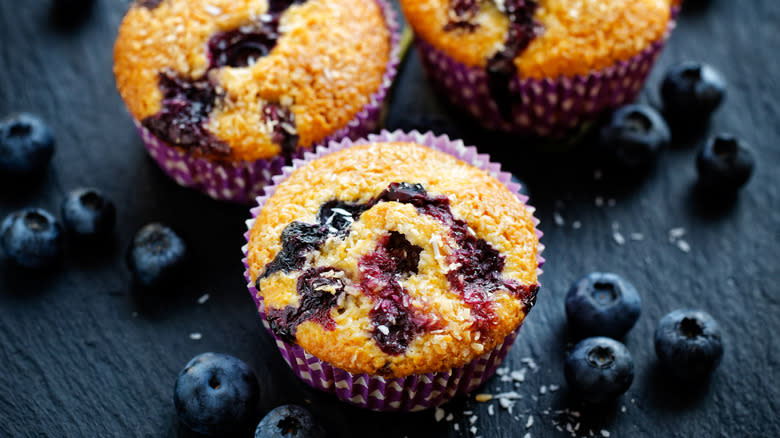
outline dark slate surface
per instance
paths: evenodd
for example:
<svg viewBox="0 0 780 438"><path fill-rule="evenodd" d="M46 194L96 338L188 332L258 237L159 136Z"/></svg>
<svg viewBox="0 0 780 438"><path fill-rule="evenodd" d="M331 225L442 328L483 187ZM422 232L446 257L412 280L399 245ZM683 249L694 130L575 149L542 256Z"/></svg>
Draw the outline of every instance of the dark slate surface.
<svg viewBox="0 0 780 438"><path fill-rule="evenodd" d="M539 299L506 363L512 369L528 367L520 360L531 357L540 367L515 389L523 395L511 415L493 402L482 404L463 397L444 407L455 419L436 423L432 412L402 415L364 412L308 389L290 373L261 327L241 276L240 250L247 208L220 204L171 183L146 156L115 88L111 71L112 43L127 1L100 0L76 27L52 18L49 0L0 3L0 114L21 110L35 111L50 121L60 142L51 168L39 183L1 182L0 216L30 204L56 210L66 190L89 184L103 189L118 203L119 221L115 240L99 251L70 242L62 265L35 276L0 267L0 436L25 437L153 437L192 436L178 426L171 398L176 373L192 356L205 351L227 352L246 360L259 374L262 391L257 417L285 402L306 403L334 437L472 436L464 431L473 425L483 437L523 437L528 415L533 415L532 437L568 436L554 427L567 416L554 410L580 411L568 400L561 362L569 343L562 301L569 282L595 269L619 272L635 283L644 301L643 316L625 341L635 357L637 374L632 388L613 406L580 414L578 436L609 431L612 436L710 437L780 436L778 381L780 321L778 243L780 236L780 194L777 183L780 92L776 85L780 72L780 4L774 0L690 2L641 99L656 103L655 87L665 66L686 59L707 60L723 71L731 85L727 102L714 118L707 132L728 131L741 135L756 148L760 168L738 199L706 203L694 190L693 147L700 139L677 139L675 147L664 152L654 173L632 185L592 176L598 165L586 148L571 154L531 152L527 141L482 133L453 114L466 139L503 162L505 167L529 182L545 235L548 262ZM666 312L681 306L699 306L711 312L724 326L726 351L723 363L706 387L678 388L657 371L651 338L656 320ZM151 221L165 221L188 237L196 265L176 290L148 298L135 294L123 255L134 230ZM390 126L402 116L446 110L426 85L415 54L405 63L390 111ZM684 226L690 253L668 242L668 231ZM611 237L615 226L623 236L641 232L645 239L618 245ZM482 391L495 393L512 389L512 384L493 379ZM540 394L541 385L560 385L558 391ZM206 292L212 299L200 306L195 300ZM555 226L554 211L565 220L564 226ZM192 332L203 333L202 341L189 340Z"/></svg>

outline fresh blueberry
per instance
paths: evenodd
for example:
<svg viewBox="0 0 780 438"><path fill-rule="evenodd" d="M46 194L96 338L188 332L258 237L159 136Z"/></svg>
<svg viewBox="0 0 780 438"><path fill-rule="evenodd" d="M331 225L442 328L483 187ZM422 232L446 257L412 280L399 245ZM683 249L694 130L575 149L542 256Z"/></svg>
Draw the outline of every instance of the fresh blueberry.
<svg viewBox="0 0 780 438"><path fill-rule="evenodd" d="M153 223L143 227L136 233L128 254L128 261L129 267L135 278L141 285L152 288L169 284L177 278L186 263L187 255L187 248L184 240L171 229L159 223Z"/></svg>
<svg viewBox="0 0 780 438"><path fill-rule="evenodd" d="M577 344L565 360L564 367L565 376L570 388L579 398L585 402L597 404L612 400L625 392L631 385L634 375L634 366L631 354L623 344L610 338L602 337L595 337L585 339Z"/></svg>
<svg viewBox="0 0 780 438"><path fill-rule="evenodd" d="M585 336L605 336L617 339L622 338L635 324L639 317L641 300L637 291L632 284L617 274L609 273L593 272L580 279L573 284L567 294L565 308L568 320L574 330Z"/></svg>
<svg viewBox="0 0 780 438"><path fill-rule="evenodd" d="M55 141L51 129L39 117L26 113L20 113L9 116L0 122L0 173L15 176L25 176L41 170L49 163L54 152Z"/></svg>
<svg viewBox="0 0 780 438"><path fill-rule="evenodd" d="M696 163L700 182L705 187L723 190L737 190L748 182L754 170L755 162L752 149L739 139L729 134L721 134L712 138L704 144L698 153Z"/></svg>
<svg viewBox="0 0 780 438"><path fill-rule="evenodd" d="M204 435L223 435L243 429L254 417L259 396L259 387L256 375L246 363L230 355L207 352L199 355L192 359L179 374L174 389L174 403L180 421L191 430Z"/></svg>
<svg viewBox="0 0 780 438"><path fill-rule="evenodd" d="M692 381L704 379L717 367L723 354L723 349L721 331L717 322L707 313L700 310L680 309L667 314L659 320L654 336L656 353L661 364L674 376L684 381Z"/></svg>
<svg viewBox="0 0 780 438"><path fill-rule="evenodd" d="M322 428L316 424L315 420L308 410L302 407L295 405L283 405L272 410L264 417L258 425L255 432L255 438L324 438L325 434Z"/></svg>
<svg viewBox="0 0 780 438"><path fill-rule="evenodd" d="M726 93L726 84L721 74L711 66L695 62L684 62L673 67L666 73L661 86L661 95L664 106L664 111L668 117L676 123L692 122L699 123L707 120L722 102Z"/></svg>
<svg viewBox="0 0 780 438"><path fill-rule="evenodd" d="M670 143L671 135L668 125L656 110L646 105L640 104L632 104L621 107L614 112L599 132L599 142L607 160L619 170L630 172L649 168L654 164L661 149Z"/></svg>
<svg viewBox="0 0 780 438"><path fill-rule="evenodd" d="M34 269L46 267L60 256L62 249L62 229L55 217L45 210L34 208L29 208L15 212L6 217L0 226L0 245L11 260L18 265L27 268Z"/></svg>
<svg viewBox="0 0 780 438"><path fill-rule="evenodd" d="M414 117L400 119L396 124L395 129L399 129L405 132L410 132L415 130L421 133L432 132L436 135L447 135L452 138L459 138L459 130L456 125L447 119L441 116L432 114L425 114Z"/></svg>
<svg viewBox="0 0 780 438"><path fill-rule="evenodd" d="M82 188L73 191L68 194L62 204L62 216L66 229L78 237L89 238L103 237L112 231L116 221L116 210L114 204L99 191L95 189Z"/></svg>

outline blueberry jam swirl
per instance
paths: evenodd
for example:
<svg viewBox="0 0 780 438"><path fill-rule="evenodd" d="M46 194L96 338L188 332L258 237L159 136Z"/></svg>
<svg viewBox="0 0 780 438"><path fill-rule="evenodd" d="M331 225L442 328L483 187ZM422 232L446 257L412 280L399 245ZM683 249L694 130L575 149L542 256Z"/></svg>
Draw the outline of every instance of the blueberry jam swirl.
<svg viewBox="0 0 780 438"><path fill-rule="evenodd" d="M517 70L514 59L524 51L535 37L541 32L541 25L533 19L539 1L531 0L495 0L497 7L506 14L510 22L503 48L490 57L487 61L486 71L488 79L488 90L503 118L507 120L511 119L512 109L509 85L512 78L516 76ZM474 21L479 9L480 0L450 0L450 20L445 26L445 30L462 29L473 31L478 27Z"/></svg>
<svg viewBox="0 0 780 438"><path fill-rule="evenodd" d="M502 278L505 258L486 241L475 236L465 221L455 218L447 196L430 196L421 184L395 183L367 203L348 203L332 199L321 206L314 224L291 222L283 231L281 237L282 250L266 266L256 285L260 290L260 280L280 271L287 273L303 270L308 254L319 248L329 237L346 238L352 225L368 209L382 202L397 202L414 206L417 212L431 217L450 227L450 236L457 246L446 261L456 267L445 274L450 286L471 309L474 328L486 334L498 323L491 294L504 289L522 301L527 312L534 304L539 285L523 285L514 280ZM382 351L392 355L402 354L417 335L438 328L435 320L412 306L411 298L400 282L417 272L422 248L409 242L403 234L392 231L377 241L376 248L358 260L359 278L355 285L372 301L373 305L370 315L372 322L372 336ZM336 272L333 268L307 269L299 278L296 291L302 308L271 309L268 314L271 328L281 338L293 343L297 325L306 320L316 321L326 329L334 329L332 321L328 316L344 291L343 273L339 274L339 280L310 280L322 276L322 272ZM317 290L318 286L329 295Z"/></svg>
<svg viewBox="0 0 780 438"><path fill-rule="evenodd" d="M198 149L216 155L228 155L231 151L227 144L218 140L208 132L205 126L214 107L218 94L213 83L207 79L210 71L224 67L238 68L251 66L259 59L268 55L274 48L280 36L279 25L282 14L292 5L304 2L299 0L274 0L269 3L269 12L260 16L252 23L239 28L214 34L206 44L210 66L202 78L194 79L178 77L169 71L160 73L159 89L163 92L162 109L158 113L143 120L142 124L156 136L172 144L190 149ZM279 145L284 156L290 158L295 150L299 139L292 111L278 103L272 102L263 105L260 123L269 127L271 141ZM136 4L151 9L158 6L161 0L145 0Z"/></svg>

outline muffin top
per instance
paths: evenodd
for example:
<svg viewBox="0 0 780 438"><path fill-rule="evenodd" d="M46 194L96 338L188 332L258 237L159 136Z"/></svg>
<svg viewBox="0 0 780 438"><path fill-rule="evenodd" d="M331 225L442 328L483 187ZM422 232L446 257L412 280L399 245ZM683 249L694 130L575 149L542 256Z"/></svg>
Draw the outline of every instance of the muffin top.
<svg viewBox="0 0 780 438"><path fill-rule="evenodd" d="M250 277L263 298L270 327L283 340L297 344L315 356L350 372L396 377L458 368L495 348L511 332L519 326L536 299L539 243L531 212L508 188L484 171L444 153L412 143L375 143L355 146L313 160L292 173L265 203L251 228L247 253Z"/></svg>
<svg viewBox="0 0 780 438"><path fill-rule="evenodd" d="M308 147L344 127L370 102L371 95L379 90L390 57L391 37L382 10L375 0L138 0L131 6L120 27L114 50L114 68L118 88L133 117L159 138L202 156L229 161L265 159L281 154L290 155L299 146Z"/></svg>
<svg viewBox="0 0 780 438"><path fill-rule="evenodd" d="M457 61L472 67L486 67L533 78L556 78L560 76L585 75L594 70L600 70L637 55L650 44L661 39L666 31L670 16L670 0L400 0L406 19L421 38Z"/></svg>

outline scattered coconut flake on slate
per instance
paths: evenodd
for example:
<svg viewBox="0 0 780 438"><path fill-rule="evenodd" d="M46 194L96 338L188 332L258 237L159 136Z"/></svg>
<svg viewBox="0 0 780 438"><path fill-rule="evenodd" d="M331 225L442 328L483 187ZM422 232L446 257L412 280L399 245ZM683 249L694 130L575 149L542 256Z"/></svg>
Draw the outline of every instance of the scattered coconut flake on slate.
<svg viewBox="0 0 780 438"><path fill-rule="evenodd" d="M523 437L524 438L531 438L531 434L530 433L526 433Z"/></svg>
<svg viewBox="0 0 780 438"><path fill-rule="evenodd" d="M672 243L676 240L682 237L686 234L686 232L685 228L681 227L675 227L677 228L673 228L668 231L669 241Z"/></svg>
<svg viewBox="0 0 780 438"><path fill-rule="evenodd" d="M606 437L605 438L610 436L610 432L604 429L603 428L600 432L600 435L601 433L602 437Z"/></svg>
<svg viewBox="0 0 780 438"><path fill-rule="evenodd" d="M210 296L207 292L200 297L198 298L197 303L201 305L206 303L209 300Z"/></svg>
<svg viewBox="0 0 780 438"><path fill-rule="evenodd" d="M547 387L544 385L542 385L539 389L539 393L542 395L546 394L547 392Z"/></svg>
<svg viewBox="0 0 780 438"><path fill-rule="evenodd" d="M594 198L594 203L596 207L601 207L604 205L604 201L603 197L599 196L598 196Z"/></svg>
<svg viewBox="0 0 780 438"><path fill-rule="evenodd" d="M450 422L454 419L454 417L452 413L447 414L445 421Z"/></svg>
<svg viewBox="0 0 780 438"><path fill-rule="evenodd" d="M627 410L625 405L624 405L622 406L621 407L621 412L625 413L626 411Z"/></svg>
<svg viewBox="0 0 780 438"><path fill-rule="evenodd" d="M509 376L513 380L521 383L525 381L525 377L527 370L526 368L520 368L522 369L512 371Z"/></svg>
<svg viewBox="0 0 780 438"><path fill-rule="evenodd" d="M620 233L619 229L619 225L617 222L613 222L612 225L612 236L614 241L619 245L624 245L626 241L624 236Z"/></svg>
<svg viewBox="0 0 780 438"><path fill-rule="evenodd" d="M689 244L684 240L678 240L676 243L677 247L682 251L687 253L690 252L691 248Z"/></svg>
<svg viewBox="0 0 780 438"><path fill-rule="evenodd" d="M202 334L197 332L196 332L189 334L190 339L193 340L197 341L202 339Z"/></svg>
<svg viewBox="0 0 780 438"><path fill-rule="evenodd" d="M572 227L574 229L580 229L582 225L582 223L580 221L576 220L574 222L573 220Z"/></svg>
<svg viewBox="0 0 780 438"><path fill-rule="evenodd" d="M561 214L556 211L556 212L553 213L553 217L554 223L558 226L563 226L565 225L565 221Z"/></svg>
<svg viewBox="0 0 780 438"><path fill-rule="evenodd" d="M550 390L548 391L554 392L558 390L560 388L559 385L556 385L552 384L554 385L549 385L548 389Z"/></svg>
<svg viewBox="0 0 780 438"><path fill-rule="evenodd" d="M458 423L454 423L456 424L453 424L453 428L455 431L459 431L460 428Z"/></svg>
<svg viewBox="0 0 780 438"><path fill-rule="evenodd" d="M525 426L526 428L527 429L533 426L534 422L534 419L532 415L529 415Z"/></svg>
<svg viewBox="0 0 780 438"><path fill-rule="evenodd" d="M520 360L520 361L528 366L532 371L536 372L538 369L538 367L536 363L533 359L529 357L525 357Z"/></svg>
<svg viewBox="0 0 780 438"><path fill-rule="evenodd" d="M472 415L469 419L470 424L475 424L477 422L478 418L478 416L476 415Z"/></svg>
<svg viewBox="0 0 780 438"><path fill-rule="evenodd" d="M471 426L470 430L473 435L476 435L478 431L477 427L475 426Z"/></svg>
<svg viewBox="0 0 780 438"><path fill-rule="evenodd" d="M434 413L434 417L436 422L440 422L444 417L445 415L445 411L442 409L438 407L436 407Z"/></svg>
<svg viewBox="0 0 780 438"><path fill-rule="evenodd" d="M493 416L495 414L494 407L492 404L490 405L488 405L488 410L487 408L488 414L488 415Z"/></svg>
<svg viewBox="0 0 780 438"><path fill-rule="evenodd" d="M644 234L635 232L630 234L630 239L636 241L640 241L644 240Z"/></svg>

